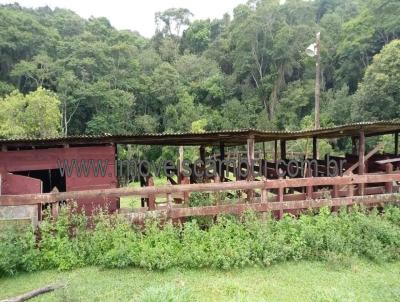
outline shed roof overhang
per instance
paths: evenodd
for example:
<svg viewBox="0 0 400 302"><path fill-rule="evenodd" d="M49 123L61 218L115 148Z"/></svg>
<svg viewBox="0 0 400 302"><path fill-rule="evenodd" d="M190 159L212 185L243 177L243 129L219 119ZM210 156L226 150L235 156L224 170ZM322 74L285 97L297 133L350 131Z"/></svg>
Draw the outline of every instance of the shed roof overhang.
<svg viewBox="0 0 400 302"><path fill-rule="evenodd" d="M146 145L179 146L198 146L202 145L207 146L220 144L221 142L228 146L245 145L249 137L253 137L256 142L265 142L279 140L293 140L310 138L327 139L346 137L357 137L362 129L366 136L372 136L400 132L400 122L394 121L381 121L377 122L367 122L355 123L339 126L323 128L316 130L286 131L268 131L253 129L231 130L213 131L198 133L194 132L130 135L129 134L117 135L106 134L100 135L85 135L62 137L36 138L0 138L0 145L7 147L48 147L68 145L74 146L83 145L125 144Z"/></svg>

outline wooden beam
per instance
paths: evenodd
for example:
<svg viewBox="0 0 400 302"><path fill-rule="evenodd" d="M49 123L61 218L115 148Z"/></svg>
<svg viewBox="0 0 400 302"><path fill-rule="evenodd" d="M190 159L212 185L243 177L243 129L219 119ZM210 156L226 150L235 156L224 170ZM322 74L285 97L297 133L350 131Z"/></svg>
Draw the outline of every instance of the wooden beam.
<svg viewBox="0 0 400 302"><path fill-rule="evenodd" d="M278 156L278 143L276 139L274 142L274 162L277 162Z"/></svg>
<svg viewBox="0 0 400 302"><path fill-rule="evenodd" d="M248 169L247 180L253 180L254 178L254 142L254 136L250 136L247 140L247 153Z"/></svg>
<svg viewBox="0 0 400 302"><path fill-rule="evenodd" d="M205 148L204 146L200 146L199 151L200 159L204 162L205 162L205 158L206 156L205 152Z"/></svg>
<svg viewBox="0 0 400 302"><path fill-rule="evenodd" d="M363 130L361 130L359 134L359 143L358 150L359 164L358 173L359 175L363 175L365 172L365 135ZM359 195L364 195L364 184L359 183Z"/></svg>
<svg viewBox="0 0 400 302"><path fill-rule="evenodd" d="M184 152L184 148L185 147L181 146L179 148L179 160L178 173L177 177L178 181L178 183L181 183L181 180L183 176L182 173L183 168Z"/></svg>
<svg viewBox="0 0 400 302"><path fill-rule="evenodd" d="M364 159L365 161L372 157L375 154L383 148L383 144L379 144L364 157ZM352 174L352 173L355 169L359 167L359 161L358 161L349 168L344 172L344 175L348 175Z"/></svg>
<svg viewBox="0 0 400 302"><path fill-rule="evenodd" d="M364 183L383 183L387 182L400 181L400 173L394 173L388 174L370 174L335 177L294 178L292 179L277 179L265 181L240 181L220 183L209 183L177 185L150 186L138 188L133 188L129 187L104 189L50 193L12 195L0 195L0 205L6 206L13 205L24 205L52 203L56 201L71 200L76 200L82 198L101 198L105 196L110 198L114 197L135 196L148 197L152 195L157 196L168 194L175 194L187 192L211 192L222 191L245 190L266 189L293 188L311 186L331 186L338 185L342 186L346 185Z"/></svg>
<svg viewBox="0 0 400 302"><path fill-rule="evenodd" d="M266 153L265 142L262 142L263 150L263 159L266 159Z"/></svg>
<svg viewBox="0 0 400 302"><path fill-rule="evenodd" d="M239 215L249 210L257 212L264 212L303 209L318 208L327 206L330 207L337 207L348 206L356 204L372 205L377 203L398 202L400 201L400 196L397 194L380 194L382 195L360 196L335 198L287 201L279 202L260 202L248 204L242 203L223 205L185 208L173 208L166 210L161 210L144 213L131 213L123 215L128 218L133 222L143 221L147 217L156 217L177 219L185 217L196 216L213 216L221 214L235 214Z"/></svg>
<svg viewBox="0 0 400 302"><path fill-rule="evenodd" d="M395 143L394 149L395 155L398 155L398 146L399 132L396 132L394 135L394 145Z"/></svg>
<svg viewBox="0 0 400 302"><path fill-rule="evenodd" d="M248 163L247 172L247 180L249 181L253 181L254 179L254 144L255 144L254 140L254 136L250 136L247 140L247 159ZM249 201L253 201L254 195L254 190L248 190L246 191L247 195L247 200Z"/></svg>
<svg viewBox="0 0 400 302"><path fill-rule="evenodd" d="M390 181L385 183L385 189L386 193L393 193L393 181ZM386 173L390 174L393 173L393 165L391 163L387 163L386 165L385 163L385 169Z"/></svg>
<svg viewBox="0 0 400 302"><path fill-rule="evenodd" d="M221 163L219 169L220 181L222 182L224 181L225 173L225 164L224 166L223 162L225 158L225 153L224 142L221 141L219 146L220 152L220 159Z"/></svg>
<svg viewBox="0 0 400 302"><path fill-rule="evenodd" d="M156 198L155 194L149 194L147 202L148 202L148 206L149 210L155 210L156 206ZM152 177L150 175L147 180L147 186L150 187L154 187L154 181Z"/></svg>
<svg viewBox="0 0 400 302"><path fill-rule="evenodd" d="M318 159L318 150L317 141L317 137L313 137L312 139L313 155L312 154L313 158L314 159Z"/></svg>

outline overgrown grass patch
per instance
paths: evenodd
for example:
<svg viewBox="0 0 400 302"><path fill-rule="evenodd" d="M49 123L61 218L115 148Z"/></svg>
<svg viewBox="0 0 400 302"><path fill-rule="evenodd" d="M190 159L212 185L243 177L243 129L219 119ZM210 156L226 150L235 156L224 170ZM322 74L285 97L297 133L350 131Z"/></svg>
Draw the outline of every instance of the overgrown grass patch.
<svg viewBox="0 0 400 302"><path fill-rule="evenodd" d="M195 218L179 226L166 223L159 225L157 221L147 221L145 227L138 228L119 216L100 213L96 215L88 228L88 218L72 209L63 209L57 221L49 219L41 223L37 238L31 230L18 231L10 229L0 233L0 275L10 275L24 271L35 271L49 269L66 270L93 265L108 268L124 268L128 267L143 268L150 270L164 270L172 268L211 268L227 270L241 267L256 266L260 267L282 262L306 260L310 261L321 260L334 267L351 267L352 258L362 258L377 262L390 262L400 260L400 238L399 207L389 206L382 213L375 210L369 211L360 208L344 209L338 213L330 213L329 209L323 207L318 214L305 214L296 219L288 215L278 221L270 218L264 221L258 218L256 214L249 212L240 217L221 216L200 226Z"/></svg>

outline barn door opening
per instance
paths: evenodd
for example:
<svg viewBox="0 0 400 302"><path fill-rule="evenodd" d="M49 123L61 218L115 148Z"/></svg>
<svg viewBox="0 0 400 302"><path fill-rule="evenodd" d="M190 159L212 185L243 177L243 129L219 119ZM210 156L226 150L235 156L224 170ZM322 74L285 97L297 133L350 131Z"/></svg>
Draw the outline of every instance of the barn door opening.
<svg viewBox="0 0 400 302"><path fill-rule="evenodd" d="M14 174L19 175L27 176L33 178L40 179L42 182L42 193L50 193L55 187L60 192L66 192L66 180L65 175L61 176L59 169L48 169L46 170L36 170L24 171L14 172Z"/></svg>
<svg viewBox="0 0 400 302"><path fill-rule="evenodd" d="M46 170L37 170L23 171L15 172L14 174L25 176L32 178L38 179L42 181L42 193L48 193L52 191L56 188L60 192L66 192L66 180L65 175L61 176L59 169L48 169ZM39 220L43 219L42 213L51 206L48 204L42 204L39 210ZM60 205L64 202L59 202Z"/></svg>

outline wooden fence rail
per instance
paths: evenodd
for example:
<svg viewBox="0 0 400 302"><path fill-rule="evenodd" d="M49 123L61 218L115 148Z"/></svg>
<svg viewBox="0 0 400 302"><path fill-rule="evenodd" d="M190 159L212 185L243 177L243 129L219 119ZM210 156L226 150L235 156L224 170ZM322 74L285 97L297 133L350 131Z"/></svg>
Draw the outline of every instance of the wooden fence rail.
<svg viewBox="0 0 400 302"><path fill-rule="evenodd" d="M243 190L268 190L290 188L306 187L311 188L317 186L339 186L375 183L393 183L393 181L400 181L400 173L392 173L385 174L372 174L356 175L337 177L316 177L289 179L280 179L257 181L241 181L218 183L190 184L172 185L157 186L137 188L120 188L93 190L34 194L10 195L4 195L0 196L0 206L25 205L53 203L55 202L69 200L76 200L80 198L108 198L130 196L138 196L143 197L167 195L189 192L213 192Z"/></svg>

